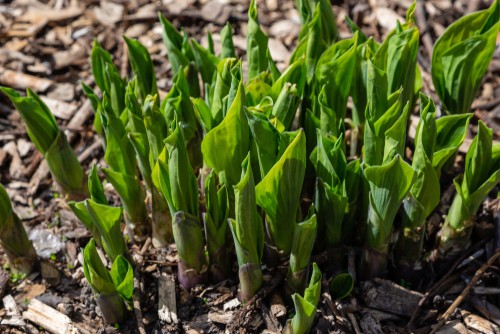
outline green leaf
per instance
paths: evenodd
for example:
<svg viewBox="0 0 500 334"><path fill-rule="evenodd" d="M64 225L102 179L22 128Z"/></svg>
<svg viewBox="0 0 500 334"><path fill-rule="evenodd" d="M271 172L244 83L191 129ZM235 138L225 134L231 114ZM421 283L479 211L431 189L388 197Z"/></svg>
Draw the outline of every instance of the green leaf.
<svg viewBox="0 0 500 334"><path fill-rule="evenodd" d="M259 25L257 4L255 0L252 0L249 7L248 12L247 41L247 50L248 76L248 82L260 74L268 69L267 53L268 47L268 37L261 29Z"/></svg>
<svg viewBox="0 0 500 334"><path fill-rule="evenodd" d="M272 112L272 116L276 117L280 122L283 126L285 130L290 130L293 124L294 119L300 102L300 96L296 84L291 84L287 82L283 87L273 106Z"/></svg>
<svg viewBox="0 0 500 334"><path fill-rule="evenodd" d="M246 114L251 135L255 144L257 153L260 172L259 180L265 176L273 166L276 161L278 152L279 136L278 132L265 116L257 112L248 111Z"/></svg>
<svg viewBox="0 0 500 334"><path fill-rule="evenodd" d="M128 47L128 52L130 64L134 73L137 77L137 82L138 96L141 101L145 101L146 95L154 95L158 94L155 71L149 52L139 41L122 36L124 39Z"/></svg>
<svg viewBox="0 0 500 334"><path fill-rule="evenodd" d="M341 187L346 175L346 171L347 161L344 153L345 145L343 135L337 139L330 136L322 134L318 128L317 131L317 145L311 154L310 159L314 166L316 173L316 175L333 188Z"/></svg>
<svg viewBox="0 0 500 334"><path fill-rule="evenodd" d="M436 120L436 126L437 130L436 141L432 161L433 166L438 176L441 175L441 171L443 167L450 159L454 159L454 156L465 139L467 131L472 114L463 114L461 115L451 115L442 117Z"/></svg>
<svg viewBox="0 0 500 334"><path fill-rule="evenodd" d="M96 165L94 164L91 169L88 176L88 187L91 199L98 203L103 204L108 204L108 202L106 196L105 196L103 187L98 175L98 170Z"/></svg>
<svg viewBox="0 0 500 334"><path fill-rule="evenodd" d="M198 70L205 84L209 84L212 82L213 76L217 69L217 64L219 63L219 59L212 54L193 39L191 41L193 47L193 51L195 58Z"/></svg>
<svg viewBox="0 0 500 334"><path fill-rule="evenodd" d="M365 176L369 183L370 189L369 199L370 203L368 218L368 231L367 240L368 246L381 252L387 252L387 248L392 230L395 217L401 203L408 192L413 182L415 173L411 166L406 163L398 154L390 162L380 166L371 166L366 168L364 172Z"/></svg>
<svg viewBox="0 0 500 334"><path fill-rule="evenodd" d="M174 76L178 74L182 66L187 66L192 59L189 57L190 53L186 52L187 46L184 46L184 41L183 37L167 19L160 13L158 13L159 19L163 28L162 33L163 40L167 50L169 62L171 63L172 69Z"/></svg>
<svg viewBox="0 0 500 334"><path fill-rule="evenodd" d="M59 134L59 129L56 121L52 113L39 97L35 93L28 89L26 97L23 97L13 89L5 87L0 87L0 89L11 101L19 112L26 126L27 131L31 141L44 156Z"/></svg>
<svg viewBox="0 0 500 334"><path fill-rule="evenodd" d="M325 91L325 103L331 110L334 114L338 124L342 124L344 119L347 105L347 98L349 94L351 82L353 75L356 59L357 33L350 39L344 40L336 43L326 50L318 61L316 67L316 83L315 92L320 92L323 88ZM335 128L330 131L336 131Z"/></svg>
<svg viewBox="0 0 500 334"><path fill-rule="evenodd" d="M261 266L261 259L263 254L264 244L264 228L256 206L255 185L251 167L250 152L242 163L242 172L240 181L234 186L235 202L235 219L230 218L228 222L231 230L235 246L239 269L240 286L243 301L247 301L254 296L261 286L263 281Z"/></svg>
<svg viewBox="0 0 500 334"><path fill-rule="evenodd" d="M168 136L168 128L165 119L159 110L157 101L158 97L156 96L147 96L142 108L143 118L145 128L148 140L150 151L150 165L154 165L164 146L163 140Z"/></svg>
<svg viewBox="0 0 500 334"><path fill-rule="evenodd" d="M470 108L495 51L496 40L500 27L500 1L495 0L489 9L469 14L450 25L436 42L433 49L432 62L432 78L438 95L450 114L460 114L469 112Z"/></svg>
<svg viewBox="0 0 500 334"><path fill-rule="evenodd" d="M93 222L97 227L101 235L103 245L110 259L114 261L118 255L127 256L128 252L120 228L120 223L122 211L121 207L114 207L97 203L92 200L86 200L84 204Z"/></svg>
<svg viewBox="0 0 500 334"><path fill-rule="evenodd" d="M257 204L265 210L266 214L266 220L267 230L271 241L279 250L289 254L291 249L292 239L294 227L297 211L299 207L303 180L305 175L306 157L306 147L304 131L299 130L294 133L295 138L288 146L284 152L268 173L256 187L256 194Z"/></svg>
<svg viewBox="0 0 500 334"><path fill-rule="evenodd" d="M238 182L241 172L241 164L248 152L250 142L249 138L250 134L247 119L243 110L244 102L244 93L242 84L240 83L238 89L237 94L226 116L220 124L207 133L202 142L202 152L205 163L219 174L219 178L222 184L226 184L227 187L234 185Z"/></svg>
<svg viewBox="0 0 500 334"><path fill-rule="evenodd" d="M235 52L234 44L233 44L232 29L231 25L228 21L223 29L220 32L221 43L222 47L221 58L234 58L236 57Z"/></svg>
<svg viewBox="0 0 500 334"><path fill-rule="evenodd" d="M105 295L114 293L116 291L111 277L103 263L98 253L96 248L94 239L91 239L85 248L83 254L84 261L83 262L83 267L85 276L95 293L103 294Z"/></svg>
<svg viewBox="0 0 500 334"><path fill-rule="evenodd" d="M338 247L342 239L342 225L344 214L345 214L348 202L348 198L342 194L342 190L339 191L334 189L318 177L316 181L314 200L314 207L316 211L318 219L318 227L320 238L326 240L326 246L329 248Z"/></svg>
<svg viewBox="0 0 500 334"><path fill-rule="evenodd" d="M157 162L159 167L159 188L163 193L166 199L173 219L176 212L182 211L194 217L198 217L198 191L196 178L188 157L184 139L179 125L177 125L172 133L165 139L166 153L167 153L165 161L160 157Z"/></svg>
<svg viewBox="0 0 500 334"><path fill-rule="evenodd" d="M296 312L289 325L291 328L291 333L296 334L304 334L309 331L313 323L316 313L319 300L321 293L321 273L316 263L313 263L313 273L308 287L305 292L303 297L297 294L293 294L292 297Z"/></svg>
<svg viewBox="0 0 500 334"><path fill-rule="evenodd" d="M110 273L111 278L115 286L118 293L123 299L129 303L131 303L134 286L134 278L132 265L128 262L126 258L120 255L115 259L112 265Z"/></svg>
<svg viewBox="0 0 500 334"><path fill-rule="evenodd" d="M28 238L26 231L20 219L13 210L9 196L3 185L0 184L0 245L3 251L7 256L13 273L28 274L33 270L33 268L38 261L36 253L32 243Z"/></svg>
<svg viewBox="0 0 500 334"><path fill-rule="evenodd" d="M316 215L312 215L308 220L295 225L295 228L291 250L289 268L288 281L294 288L298 288L306 283L301 281L296 282L292 279L294 274L306 271L309 265L311 255L315 242L317 231ZM298 289L294 290L298 292Z"/></svg>
<svg viewBox="0 0 500 334"><path fill-rule="evenodd" d="M336 275L330 283L329 287L330 293L335 300L341 300L345 298L350 295L354 286L354 279L351 274L344 273Z"/></svg>

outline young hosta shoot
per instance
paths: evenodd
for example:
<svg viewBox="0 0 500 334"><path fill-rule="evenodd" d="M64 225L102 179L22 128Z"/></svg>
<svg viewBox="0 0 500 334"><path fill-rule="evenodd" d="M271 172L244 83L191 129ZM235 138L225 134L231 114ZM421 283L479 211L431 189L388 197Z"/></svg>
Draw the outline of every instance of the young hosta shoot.
<svg viewBox="0 0 500 334"><path fill-rule="evenodd" d="M101 236L99 230L97 226L93 221L85 206L85 202L83 201L79 202L71 201L68 203L73 212L77 217L91 233L91 234L95 241L99 246L103 248ZM91 199L97 203L105 205L109 204L105 196L103 188L100 180L97 173L97 169L96 165L93 165L89 173L88 178L88 187Z"/></svg>
<svg viewBox="0 0 500 334"><path fill-rule="evenodd" d="M495 51L497 37L500 27L500 0L495 0L489 9L469 14L450 25L436 42L433 49L431 70L433 82L437 93L448 112L452 114L468 113Z"/></svg>
<svg viewBox="0 0 500 334"><path fill-rule="evenodd" d="M11 88L0 87L0 89L11 101L19 112L26 126L29 137L46 160L50 171L54 179L68 197L72 199L84 199L87 193L85 175L81 166L63 131L60 130L54 117L49 109L36 93L28 89L25 98Z"/></svg>
<svg viewBox="0 0 500 334"><path fill-rule="evenodd" d="M412 166L415 171L415 181L412 186L408 195L403 204L402 226L394 255L396 259L397 264L401 266L410 267L418 260L421 254L423 241L425 232L425 225L426 219L440 202L440 192L439 177L433 167L432 162L436 134L435 107L433 102L426 95L420 94L420 106L421 110L419 123L417 127L415 138L415 150L413 155Z"/></svg>
<svg viewBox="0 0 500 334"><path fill-rule="evenodd" d="M342 224L348 201L345 190L345 184L347 165L346 159L343 150L345 145L343 135L335 141L329 136L322 134L321 130L317 129L317 146L313 151L310 158L315 168L317 177L316 182L314 200L314 206L318 219L318 231L319 237L317 241L319 246L330 248L339 246L341 242L342 232Z"/></svg>
<svg viewBox="0 0 500 334"><path fill-rule="evenodd" d="M469 244L475 216L482 202L488 194L500 181L500 144L492 144L492 130L487 127L482 121L479 121L478 132L471 145L465 159L465 172L454 180L455 187L457 192L454 198L439 237L439 249L441 254L446 257L451 257L464 250Z"/></svg>
<svg viewBox="0 0 500 334"><path fill-rule="evenodd" d="M278 156L278 160L267 174L256 187L256 200L258 205L263 208L266 214L266 238L269 242L269 248L273 250L272 253L280 253L286 255L290 254L293 240L294 227L297 221L297 217L300 201L302 186L305 174L306 162L306 143L304 131L301 129L291 133L282 133L281 138Z"/></svg>
<svg viewBox="0 0 500 334"><path fill-rule="evenodd" d="M207 133L202 142L201 148L204 160L207 165L215 170L218 174L221 184L225 184L228 189L239 182L241 171L241 164L248 153L250 144L250 136L248 122L243 109L244 105L244 91L242 83L240 81L236 95L225 117L220 124Z"/></svg>
<svg viewBox="0 0 500 334"><path fill-rule="evenodd" d="M154 95L158 94L155 71L149 52L138 40L130 39L124 36L124 39L127 45L129 61L134 74L137 76L137 91L140 101L144 102L147 95Z"/></svg>
<svg viewBox="0 0 500 334"><path fill-rule="evenodd" d="M247 41L247 46L248 82L255 78L263 72L268 71L268 37L261 29L259 25L257 4L255 0L252 0L249 7L248 12Z"/></svg>
<svg viewBox="0 0 500 334"><path fill-rule="evenodd" d="M99 203L91 199L84 201L84 205L93 223L97 228L101 237L101 241L104 249L109 258L113 261L119 256L122 256L130 259L130 256L120 228L120 225L122 213L122 208L118 207L114 207L104 204Z"/></svg>
<svg viewBox="0 0 500 334"><path fill-rule="evenodd" d="M20 219L13 210L10 199L3 185L0 184L0 244L10 263L13 271L20 274L29 274L38 261L36 253L32 243L29 239Z"/></svg>
<svg viewBox="0 0 500 334"><path fill-rule="evenodd" d="M239 299L244 302L249 301L256 293L260 288L263 282L261 266L264 244L264 231L261 219L257 211L255 195L255 185L253 177L249 153L242 166L243 171L240 182L234 186L235 202L235 219L230 218L229 222L235 246L239 269L240 290Z"/></svg>
<svg viewBox="0 0 500 334"><path fill-rule="evenodd" d="M383 275L387 266L389 248L389 244L395 218L399 208L403 200L410 188L413 182L415 173L411 166L406 163L398 154L391 161L380 166L372 166L365 169L364 174L369 183L370 188L366 247L363 256L362 263L363 277L367 279Z"/></svg>
<svg viewBox="0 0 500 334"><path fill-rule="evenodd" d="M188 158L184 139L180 126L174 123L175 127L165 141L165 148L158 160L156 169L158 186L165 197L172 215L173 225L173 234L179 257L178 276L179 282L184 288L191 289L205 280L208 268L205 254L202 228L199 220L198 191L196 178Z"/></svg>
<svg viewBox="0 0 500 334"><path fill-rule="evenodd" d="M398 266L411 267L417 262L421 255L425 230L425 223L427 218L440 202L440 186L439 179L442 165L454 157L465 136L468 122L470 118L470 114L444 116L435 121L435 107L433 101L421 93L420 98L421 114L415 137L415 150L413 156L412 166L416 173L415 181L411 188L409 193L403 204L402 224L397 244L394 253L395 261Z"/></svg>
<svg viewBox="0 0 500 334"><path fill-rule="evenodd" d="M292 319L288 321L284 333L289 334L304 334L308 333L312 326L317 311L317 307L321 294L321 285L322 275L320 270L316 263L313 263L312 275L308 286L305 290L303 297L296 293L292 295L295 308L295 315Z"/></svg>
<svg viewBox="0 0 500 334"><path fill-rule="evenodd" d="M130 263L122 256L118 256L113 262L110 273L105 267L97 251L94 239L91 239L85 248L83 253L84 257L83 267L85 276L91 287L95 295L96 301L103 315L104 320L109 324L113 325L118 324L124 321L126 309L124 302L131 306L134 285L133 282L133 269Z"/></svg>
<svg viewBox="0 0 500 334"><path fill-rule="evenodd" d="M321 42L327 45L329 45L336 41L339 37L335 18L331 4L328 0L296 0L296 7L300 15L302 24L305 28L313 19L314 15L316 15L315 8L321 16Z"/></svg>
<svg viewBox="0 0 500 334"><path fill-rule="evenodd" d="M105 108L100 109L100 113L107 143L104 158L109 167L102 170L106 178L113 186L117 192L125 209L125 218L129 229L129 233L139 240L144 239L149 233L151 226L147 212L145 201L145 190L138 177L138 171L136 165L136 157L133 145L129 139L126 129L123 124L122 120ZM103 106L106 106L106 95L104 95L103 102Z"/></svg>
<svg viewBox="0 0 500 334"><path fill-rule="evenodd" d="M212 171L207 178L205 184L205 194L207 211L204 215L205 231L207 246L207 251L209 259L212 281L218 282L223 280L228 276L230 268L230 256L228 246L228 228L227 220L229 216L229 202L228 193L225 185L223 185L217 190L215 173Z"/></svg>
<svg viewBox="0 0 500 334"><path fill-rule="evenodd" d="M295 229L293 239L287 276L287 284L293 293L297 293L302 294L306 287L309 270L310 257L315 243L317 228L316 216L314 215L310 217L310 218L303 222L295 225Z"/></svg>
<svg viewBox="0 0 500 334"><path fill-rule="evenodd" d="M414 103L414 92L420 90L420 84L417 85L416 77L418 69L417 64L417 59L420 33L415 21L414 16L416 1L414 1L407 11L405 25L398 22L396 28L392 30L377 50L374 56L373 60L376 66L387 73L388 96L403 88L402 95L402 102L404 106L409 102L412 107Z"/></svg>

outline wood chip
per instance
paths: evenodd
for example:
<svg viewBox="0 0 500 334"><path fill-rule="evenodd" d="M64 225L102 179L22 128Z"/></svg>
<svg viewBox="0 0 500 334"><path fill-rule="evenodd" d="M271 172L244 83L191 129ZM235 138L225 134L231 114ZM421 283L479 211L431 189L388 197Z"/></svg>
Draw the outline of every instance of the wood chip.
<svg viewBox="0 0 500 334"><path fill-rule="evenodd" d="M50 332L54 334L79 334L80 332L74 325L69 317L49 306L33 298L29 303L27 312L23 312L23 317Z"/></svg>
<svg viewBox="0 0 500 334"><path fill-rule="evenodd" d="M45 92L53 85L53 81L43 78L41 78L20 72L17 72L0 67L0 84L10 87L20 89L25 89L29 88L37 92Z"/></svg>
<svg viewBox="0 0 500 334"><path fill-rule="evenodd" d="M500 332L500 327L481 317L473 314L462 309L461 314L466 327L471 330L475 330L481 333L486 334L494 334Z"/></svg>
<svg viewBox="0 0 500 334"><path fill-rule="evenodd" d="M223 304L223 310L226 311L234 309L240 305L242 303L236 298L235 298L231 300Z"/></svg>
<svg viewBox="0 0 500 334"><path fill-rule="evenodd" d="M374 317L369 313L365 313L361 319L360 322L360 326L364 334L382 334L384 333L381 328L380 324L376 318Z"/></svg>
<svg viewBox="0 0 500 334"><path fill-rule="evenodd" d="M113 26L122 19L123 15L124 9L123 5L122 5L108 1L101 1L100 6L94 7L94 13L98 21L103 25L112 27Z"/></svg>
<svg viewBox="0 0 500 334"><path fill-rule="evenodd" d="M72 118L75 113L77 109L77 106L73 104L47 97L43 96L41 96L41 98L46 105L47 105L54 115L55 116L61 119L68 120Z"/></svg>
<svg viewBox="0 0 500 334"><path fill-rule="evenodd" d="M5 318L0 321L0 324L4 325L15 326L20 327L25 325L24 321L22 318L16 303L12 295L7 295L2 299L4 307L6 311L6 315L10 317L9 318Z"/></svg>
<svg viewBox="0 0 500 334"><path fill-rule="evenodd" d="M458 320L453 320L455 321L451 321L442 327L436 334L468 334L469 332L465 326Z"/></svg>
<svg viewBox="0 0 500 334"><path fill-rule="evenodd" d="M208 319L213 322L227 325L231 323L233 318L233 313L231 312L225 312L215 311L213 312L209 312L208 315Z"/></svg>
<svg viewBox="0 0 500 334"><path fill-rule="evenodd" d="M423 296L421 293L409 290L388 280L378 279L371 281L366 281L361 283L361 295L366 305L369 307L395 314L409 317L413 312L422 298Z"/></svg>
<svg viewBox="0 0 500 334"><path fill-rule="evenodd" d="M172 275L163 275L158 278L158 315L161 320L170 323L178 323L176 304L176 296L175 281Z"/></svg>

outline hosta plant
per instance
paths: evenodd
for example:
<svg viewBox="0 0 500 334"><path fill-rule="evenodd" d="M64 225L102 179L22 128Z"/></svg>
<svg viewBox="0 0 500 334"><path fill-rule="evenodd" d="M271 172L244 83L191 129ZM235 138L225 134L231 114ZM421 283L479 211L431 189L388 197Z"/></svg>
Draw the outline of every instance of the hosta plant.
<svg viewBox="0 0 500 334"><path fill-rule="evenodd" d="M317 307L321 294L321 285L322 275L320 270L316 263L313 263L312 275L308 286L305 290L303 296L296 293L292 295L293 302L295 307L295 314L293 318L288 321L284 333L289 334L304 334L308 333L312 326L317 311Z"/></svg>
<svg viewBox="0 0 500 334"><path fill-rule="evenodd" d="M208 271L202 228L200 222L198 200L198 190L196 178L188 158L185 141L179 124L174 124L171 134L165 140L165 147L155 166L157 185L165 197L172 215L173 234L179 257L178 275L179 283L188 290L205 281Z"/></svg>
<svg viewBox="0 0 500 334"><path fill-rule="evenodd" d="M26 126L29 137L46 160L50 171L54 179L64 192L71 199L84 199L87 194L85 175L81 166L63 131L60 130L56 121L53 115L47 106L36 93L28 88L26 96L22 96L11 88L0 87L0 89L11 101L19 112Z"/></svg>
<svg viewBox="0 0 500 334"><path fill-rule="evenodd" d="M436 92L443 103L447 111L452 114L468 113L490 63L492 59L497 41L497 36L500 29L500 0L494 0L489 9L468 14L450 25L439 38L434 45L432 57L432 77Z"/></svg>
<svg viewBox="0 0 500 334"><path fill-rule="evenodd" d="M479 121L478 132L471 145L467 153L465 160L465 173L454 179L456 193L439 236L439 251L445 257L450 257L455 255L464 249L469 246L472 229L475 220L475 216L481 204L488 194L500 181L500 144L492 144L492 130L487 127L482 121Z"/></svg>
<svg viewBox="0 0 500 334"><path fill-rule="evenodd" d="M91 239L83 251L83 262L84 274L94 293L96 301L103 315L104 320L109 324L113 325L121 323L125 320L125 314L127 306L132 304L132 297L134 286L133 267L124 257L120 256L115 258L109 271L103 263L101 258L96 248L94 239Z"/></svg>
<svg viewBox="0 0 500 334"><path fill-rule="evenodd" d="M242 165L243 169L240 181L234 186L235 202L235 219L230 218L229 222L235 246L238 263L238 272L240 283L240 291L239 298L245 302L251 299L260 288L263 282L261 263L264 245L264 230L262 221L257 211L255 193L255 185L251 165L250 154L248 154Z"/></svg>
<svg viewBox="0 0 500 334"><path fill-rule="evenodd" d="M26 231L20 219L14 211L9 197L3 185L0 184L0 245L7 256L13 272L20 274L29 274L34 268L38 261L36 253L32 243L28 238Z"/></svg>

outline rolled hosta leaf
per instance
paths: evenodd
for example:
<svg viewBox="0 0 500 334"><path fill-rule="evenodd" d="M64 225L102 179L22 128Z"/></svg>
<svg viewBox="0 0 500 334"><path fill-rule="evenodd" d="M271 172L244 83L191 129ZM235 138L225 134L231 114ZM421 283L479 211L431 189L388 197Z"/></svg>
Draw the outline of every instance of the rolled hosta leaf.
<svg viewBox="0 0 500 334"><path fill-rule="evenodd" d="M436 141L432 161L433 166L438 176L440 176L442 170L447 164L452 163L459 148L465 139L472 114L462 114L460 115L451 115L442 117L436 120L436 126L437 130Z"/></svg>
<svg viewBox="0 0 500 334"><path fill-rule="evenodd" d="M113 263L111 268L110 275L116 290L121 297L125 301L130 305L132 304L132 298L134 286L134 282L133 269L132 265L128 262L126 258L122 256L118 256Z"/></svg>
<svg viewBox="0 0 500 334"><path fill-rule="evenodd" d="M0 184L0 245L7 256L13 272L27 275L31 272L38 261L36 253L32 243L29 239L20 219L13 210L10 199L3 185Z"/></svg>
<svg viewBox="0 0 500 334"><path fill-rule="evenodd" d="M249 7L248 12L247 41L247 49L248 77L247 81L249 82L260 74L268 69L267 53L268 49L268 37L261 29L259 25L257 4L255 0L252 0Z"/></svg>
<svg viewBox="0 0 500 334"><path fill-rule="evenodd" d="M284 145L280 142L282 154L268 173L256 187L256 196L257 204L264 209L266 216L266 226L267 236L271 246L276 247L278 252L282 252L286 255L290 253L292 244L294 227L297 220L297 211L299 207L301 190L305 174L306 158L306 147L304 131L300 129L293 134L294 138L288 146Z"/></svg>
<svg viewBox="0 0 500 334"><path fill-rule="evenodd" d="M212 81L214 73L216 72L218 63L219 63L219 59L198 43L193 39L191 39L191 43L193 47L192 49L194 54L197 66L198 71L201 75L202 79L204 83L209 85Z"/></svg>
<svg viewBox="0 0 500 334"><path fill-rule="evenodd" d="M322 181L318 176L315 187L314 202L314 207L318 217L318 229L320 233L318 240L321 243L326 241L326 247L329 248L338 247L342 240L342 226L343 218L345 214L348 202L348 198L343 194L334 189Z"/></svg>
<svg viewBox="0 0 500 334"><path fill-rule="evenodd" d="M213 96L210 102L210 107L212 123L212 128L220 124L227 113L228 109L231 105L229 101L225 100L227 95L229 94L234 80L239 78L241 81L241 62L234 58L225 58L218 64L215 85L213 89ZM223 106L226 105L226 108Z"/></svg>
<svg viewBox="0 0 500 334"><path fill-rule="evenodd" d="M119 293L118 293L114 283L112 277L104 265L96 249L94 239L91 239L85 248L83 254L84 259L83 264L84 274L92 289L95 295L96 301L103 315L104 320L108 323L112 325L118 324L124 321L125 311L125 307ZM116 261L127 261L120 256ZM133 274L132 277L128 277L129 282L131 278L133 289Z"/></svg>
<svg viewBox="0 0 500 334"><path fill-rule="evenodd" d="M26 98L22 96L11 88L0 87L0 89L11 101L19 112L26 126L29 137L46 160L50 171L54 179L68 196L73 199L81 199L85 198L87 193L85 176L82 168L73 150L69 144L65 134L60 130L54 117L49 109L36 93L28 89Z"/></svg>
<svg viewBox="0 0 500 334"><path fill-rule="evenodd" d="M321 286L322 274L315 262L313 264L313 270L309 285L306 289L303 297L296 293L292 295L295 308L295 314L293 318L288 321L284 333L289 334L304 334L308 333L312 326L317 311L317 307L321 294Z"/></svg>
<svg viewBox="0 0 500 334"><path fill-rule="evenodd" d="M300 102L300 96L296 86L294 83L293 85L287 82L284 86L276 101L273 106L272 112L272 116L276 117L280 122L283 126L285 130L290 130L292 127L293 121Z"/></svg>
<svg viewBox="0 0 500 334"><path fill-rule="evenodd" d="M413 96L415 91L415 78L417 71L417 57L419 45L419 30L416 24L413 16L416 3L415 1L409 8L407 14L407 23L401 25L398 21L396 28L390 32L375 54L374 59L376 66L384 70L387 74L388 86L388 93L389 95L403 88L402 95L402 102L404 106L409 102L412 107L414 100Z"/></svg>
<svg viewBox="0 0 500 334"><path fill-rule="evenodd" d="M120 197L122 203L124 208L124 214L128 228L132 231L135 238L144 239L149 235L151 227L151 223L149 219L145 202L146 195L145 190L137 177L117 172L110 169L103 168L102 170L106 178L113 186Z"/></svg>
<svg viewBox="0 0 500 334"><path fill-rule="evenodd" d="M411 166L406 163L398 154L390 162L380 166L372 166L365 169L364 173L370 187L367 235L367 246L364 253L362 266L363 270L363 276L367 279L383 275L387 265L387 259L389 248L389 244L394 222L398 209L413 183L415 173Z"/></svg>
<svg viewBox="0 0 500 334"><path fill-rule="evenodd" d="M220 124L207 133L202 142L201 147L205 163L212 168L218 173L220 182L228 187L232 187L233 185L237 184L241 173L241 164L249 151L250 139L250 133L247 119L243 110L244 102L244 94L242 85L240 82L236 96L226 116Z"/></svg>
<svg viewBox="0 0 500 334"><path fill-rule="evenodd" d="M446 257L452 257L466 248L470 243L470 237L475 219L474 218L481 204L490 191L500 182L500 144L492 144L492 130L487 127L482 121L479 121L478 132L471 145L465 159L465 173L454 180L455 187L457 192L450 208L442 229L440 232L439 249L442 255Z"/></svg>
<svg viewBox="0 0 500 334"><path fill-rule="evenodd" d="M92 218L88 212L85 206L85 202L83 201L79 202L71 201L67 203L77 217L85 226L90 232L95 241L99 246L103 248L101 237L98 227L93 222ZM96 165L93 165L89 173L88 178L88 187L91 199L97 203L105 205L109 204L105 196L101 181L99 179Z"/></svg>
<svg viewBox="0 0 500 334"><path fill-rule="evenodd" d="M203 233L199 218L197 182L187 154L184 138L180 126L176 125L171 134L165 141L165 150L161 153L154 171L157 175L157 185L165 197L172 215L173 234L179 256L179 266L178 276L180 284L186 289L190 289L204 281L208 270L204 249Z"/></svg>
<svg viewBox="0 0 500 334"><path fill-rule="evenodd" d="M250 158L250 153L243 163L242 170L241 181L234 186L235 202L235 219L229 219L229 224L232 234L235 246L239 269L240 291L239 299L245 302L249 301L256 293L260 288L263 282L261 266L264 244L264 231L262 222L257 210L255 192L255 185L252 172Z"/></svg>
<svg viewBox="0 0 500 334"><path fill-rule="evenodd" d="M367 208L368 206L368 186L364 176L360 159L356 159L347 164L346 172L345 185L346 193L348 200L342 224L342 239L345 244L349 245L353 244L358 245L363 245L366 233Z"/></svg>
<svg viewBox="0 0 500 334"><path fill-rule="evenodd" d="M415 138L415 147L412 164L416 177L408 196L404 201L403 206L402 224L394 255L399 266L411 267L417 262L422 252L426 220L439 203L440 199L440 189L439 178L435 170L432 165L432 160L436 135L435 107L433 102L426 95L420 94L420 106L421 110L419 123L417 127Z"/></svg>
<svg viewBox="0 0 500 334"><path fill-rule="evenodd" d="M354 68L353 78L351 84L350 94L353 100L354 106L352 118L355 126L359 127L363 125L365 121L365 112L367 104L367 82L368 78L367 65L368 60L372 58L378 46L374 40L371 38L364 42L363 42L357 46L356 54L356 62ZM358 32L359 42L361 42L363 35Z"/></svg>
<svg viewBox="0 0 500 334"><path fill-rule="evenodd" d="M334 136L338 137L343 130L343 119L344 121L347 105L347 98L349 94L352 77L356 60L357 33L352 38L335 43L323 53L316 66L315 74L316 84L315 91L321 101L319 103L325 105L329 111L329 115L321 116L321 122L328 125L322 124L322 129L327 126L327 133L331 132ZM319 112L315 112L316 116L320 116Z"/></svg>
<svg viewBox="0 0 500 334"><path fill-rule="evenodd" d="M128 47L128 55L131 67L134 73L137 77L137 86L138 96L141 101L145 101L146 95L154 95L158 94L155 71L149 52L139 41L122 36L124 39Z"/></svg>
<svg viewBox="0 0 500 334"><path fill-rule="evenodd" d="M185 71L181 71L173 78L173 86L163 101L160 109L166 121L168 127L174 121L181 123L181 130L186 141L188 142L194 139L198 128L194 111L190 99L190 95L193 96L190 91L188 80Z"/></svg>
<svg viewBox="0 0 500 334"><path fill-rule="evenodd" d="M224 280L228 276L230 268L229 255L227 220L229 216L229 199L226 187L223 185L217 190L215 173L212 171L207 178L205 184L205 189L206 205L207 211L204 216L205 228L205 233L207 244L207 251L209 259L211 276L213 280L218 282Z"/></svg>
<svg viewBox="0 0 500 334"><path fill-rule="evenodd" d="M437 93L448 112L452 114L460 114L469 112L472 103L480 86L482 79L486 73L494 52L498 33L500 28L500 0L495 0L489 9L469 14L450 25L436 42L433 49L431 70L433 82Z"/></svg>
<svg viewBox="0 0 500 334"><path fill-rule="evenodd" d="M163 40L167 50L169 62L171 63L172 69L174 76L178 74L182 66L188 66L190 61L194 60L194 56L187 40L182 36L172 24L172 23L165 18L161 13L158 13L159 19L161 23L163 28L162 33Z"/></svg>
<svg viewBox="0 0 500 334"><path fill-rule="evenodd" d="M338 30L336 25L336 21L331 4L328 0L296 0L296 7L299 12L301 19L302 24L306 27L306 24L310 22L315 12L313 13L316 7L320 9L318 10L321 14L321 41L328 45L333 43L339 38L338 34Z"/></svg>
<svg viewBox="0 0 500 334"><path fill-rule="evenodd" d="M232 32L232 28L230 23L228 22L221 31L220 33L221 39L222 49L220 57L223 59L226 58L234 58L235 56L235 50L233 42Z"/></svg>
<svg viewBox="0 0 500 334"><path fill-rule="evenodd" d="M201 226L198 218L187 214L181 211L175 213L173 220L173 230L174 238L178 253L179 258L178 275L179 284L188 290L193 288L197 285L205 282L208 269L206 261L206 257L204 249L203 234Z"/></svg>
<svg viewBox="0 0 500 334"><path fill-rule="evenodd" d="M248 111L247 115L249 127L255 147L260 173L257 177L259 181L266 175L273 166L277 159L279 142L279 133L269 121L266 116L258 112L254 112Z"/></svg>
<svg viewBox="0 0 500 334"><path fill-rule="evenodd" d="M128 248L126 246L120 227L120 223L122 212L121 208L98 203L93 200L89 199L84 202L84 204L94 224L98 229L100 233L103 246L109 258L113 261L120 255L129 258Z"/></svg>
<svg viewBox="0 0 500 334"><path fill-rule="evenodd" d="M94 40L90 61L93 76L98 87L100 88L101 92L106 92L110 99L111 106L116 115L120 115L125 107L125 101L126 83L121 77L118 70L113 62L110 54L102 48L98 41Z"/></svg>
<svg viewBox="0 0 500 334"><path fill-rule="evenodd" d="M293 239L287 276L287 284L294 293L302 294L307 284L307 280L309 272L309 266L310 258L315 242L317 230L316 216L314 215L302 223L296 224Z"/></svg>

